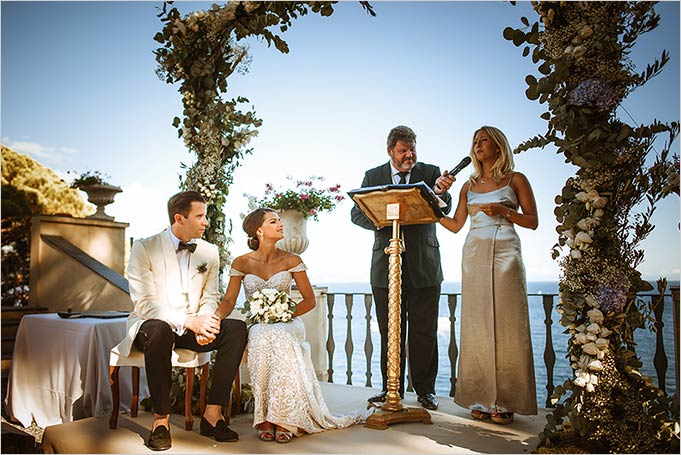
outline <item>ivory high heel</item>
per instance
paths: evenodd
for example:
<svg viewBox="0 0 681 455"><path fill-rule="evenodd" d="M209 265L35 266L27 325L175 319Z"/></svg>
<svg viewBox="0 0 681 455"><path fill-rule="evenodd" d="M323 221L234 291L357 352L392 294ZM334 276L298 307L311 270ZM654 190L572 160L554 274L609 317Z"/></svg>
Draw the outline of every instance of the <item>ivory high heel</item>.
<svg viewBox="0 0 681 455"><path fill-rule="evenodd" d="M294 437L294 436L293 432L289 431L280 430L276 430L275 435L275 439L277 443L287 443L291 442Z"/></svg>
<svg viewBox="0 0 681 455"><path fill-rule="evenodd" d="M272 430L258 430L258 436L260 440L266 442L270 442L275 440L275 432Z"/></svg>

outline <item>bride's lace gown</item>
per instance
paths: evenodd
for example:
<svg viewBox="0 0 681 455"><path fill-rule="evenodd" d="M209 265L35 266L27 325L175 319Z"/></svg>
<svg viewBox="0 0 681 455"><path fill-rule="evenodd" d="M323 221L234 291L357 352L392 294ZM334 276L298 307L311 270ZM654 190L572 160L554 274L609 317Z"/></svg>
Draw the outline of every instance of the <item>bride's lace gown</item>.
<svg viewBox="0 0 681 455"><path fill-rule="evenodd" d="M305 433L316 433L327 429L344 428L365 420L372 411L359 410L347 415L335 416L331 414L322 395L320 386L315 374L308 345L305 341L305 328L301 319L295 318L289 323L255 324L249 329L248 344L248 367L254 398L254 427L266 421L283 427L299 436ZM278 272L266 280L256 275L243 273L232 268L229 276L243 276L243 284L247 297L264 288L270 288L289 293L292 281L292 273L306 270L306 266L302 263L291 269Z"/></svg>

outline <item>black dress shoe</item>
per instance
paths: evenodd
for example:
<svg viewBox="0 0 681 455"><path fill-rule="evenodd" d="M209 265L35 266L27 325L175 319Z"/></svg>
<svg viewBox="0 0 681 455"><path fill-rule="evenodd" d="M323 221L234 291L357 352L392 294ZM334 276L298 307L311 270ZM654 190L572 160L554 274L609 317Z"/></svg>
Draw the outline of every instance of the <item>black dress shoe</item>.
<svg viewBox="0 0 681 455"><path fill-rule="evenodd" d="M214 427L206 419L202 417L200 423L200 434L203 436L214 437L217 442L233 442L238 440L238 434L229 428L226 424L224 420L219 420Z"/></svg>
<svg viewBox="0 0 681 455"><path fill-rule="evenodd" d="M368 403L383 403L386 401L387 397L387 391L383 391L367 399ZM402 395L401 393L399 398L404 399L403 393Z"/></svg>
<svg viewBox="0 0 681 455"><path fill-rule="evenodd" d="M367 399L368 403L383 403L386 401L387 391L383 391Z"/></svg>
<svg viewBox="0 0 681 455"><path fill-rule="evenodd" d="M171 448L171 438L170 433L168 428L160 424L154 431L152 431L147 442L147 446L152 450L157 451L167 450Z"/></svg>
<svg viewBox="0 0 681 455"><path fill-rule="evenodd" d="M430 393L427 393L423 395L418 395L418 402L425 408L431 410L436 410L438 407L438 402L436 399L434 394Z"/></svg>

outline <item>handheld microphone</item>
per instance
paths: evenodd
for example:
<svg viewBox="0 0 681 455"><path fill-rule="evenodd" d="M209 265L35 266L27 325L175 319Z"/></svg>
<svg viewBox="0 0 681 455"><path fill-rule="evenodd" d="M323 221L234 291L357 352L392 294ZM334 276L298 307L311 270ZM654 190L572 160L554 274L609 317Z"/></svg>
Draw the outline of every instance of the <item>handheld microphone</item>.
<svg viewBox="0 0 681 455"><path fill-rule="evenodd" d="M456 165L453 169L449 171L448 175L455 175L471 163L472 160L468 155L461 160L459 164Z"/></svg>
<svg viewBox="0 0 681 455"><path fill-rule="evenodd" d="M449 176L449 175L453 176L457 174L463 169L470 164L472 160L469 156L466 156L453 168L449 171L447 175ZM440 189L439 185L434 185Z"/></svg>

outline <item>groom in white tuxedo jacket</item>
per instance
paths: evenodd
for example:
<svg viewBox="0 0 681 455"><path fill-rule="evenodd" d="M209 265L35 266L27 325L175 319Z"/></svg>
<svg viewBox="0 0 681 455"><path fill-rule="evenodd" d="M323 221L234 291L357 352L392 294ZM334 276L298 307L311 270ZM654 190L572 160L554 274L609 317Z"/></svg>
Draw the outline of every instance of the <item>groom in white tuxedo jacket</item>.
<svg viewBox="0 0 681 455"><path fill-rule="evenodd" d="M215 314L219 300L218 282L219 252L216 246L201 239L207 225L205 199L196 191L184 191L171 197L167 204L171 226L159 234L133 242L128 267L130 295L135 307L127 322L127 337L116 347L121 355L128 355L133 345L144 353L146 374L154 413L154 421L147 444L152 450L167 450L172 446L169 429L171 370L171 355L173 347L203 352L217 350L215 364L211 372L211 387L207 397L207 407L200 424L200 433L220 441L236 441L239 436L226 425L221 409L227 402L233 380L240 363L247 339L247 330L243 320L221 319Z"/></svg>

